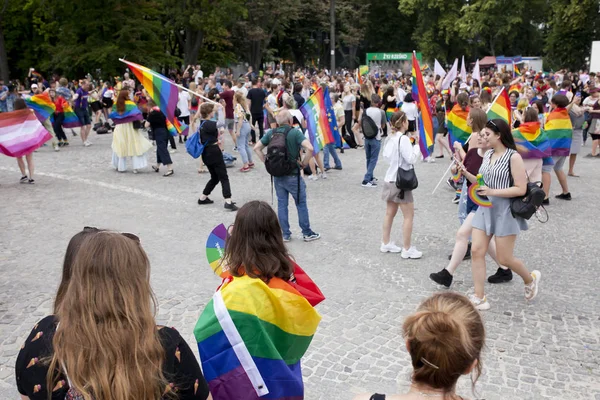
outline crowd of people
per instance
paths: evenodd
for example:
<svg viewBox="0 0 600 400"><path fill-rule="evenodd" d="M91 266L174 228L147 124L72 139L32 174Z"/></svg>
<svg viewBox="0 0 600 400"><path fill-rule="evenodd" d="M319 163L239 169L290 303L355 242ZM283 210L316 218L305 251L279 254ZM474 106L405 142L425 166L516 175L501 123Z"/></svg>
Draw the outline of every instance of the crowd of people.
<svg viewBox="0 0 600 400"><path fill-rule="evenodd" d="M245 268L236 268L231 279L247 276L267 282L274 277L294 283L294 275L284 243L293 239L288 214L290 195L296 204L303 241L310 242L322 237L310 225L305 176L310 180L329 179L331 156L334 170L344 170L338 154L350 149L365 149L365 173L357 184L367 189L381 187L385 204L380 252L400 254L403 259L420 259L423 254L411 241L414 213L415 164L451 157L453 178L447 179L454 192L460 225L447 268L429 275L435 283L449 288L462 260L472 258L473 291L468 298L448 292L431 296L404 323L403 331L414 370L410 393L392 398L413 399L422 395L459 400L454 391L458 376L471 373L478 377L481 371L480 353L486 339L479 312L491 308L484 291L486 252L499 267L487 280L491 283L509 282L515 271L523 280L526 301L533 300L539 292L540 271L531 271L513 254L518 232L527 229L527 220L511 212L511 199L526 195L529 182L543 182L544 204L549 206L551 171L555 172L561 187L557 200L571 200L567 177L575 177L576 158L590 135L593 144L589 157L600 157L600 77L587 71L544 73L524 70L522 76L491 70L476 81L471 75L453 80L446 89L443 77L426 74L424 83L433 116L434 144L424 158L419 130L420 111L412 92L412 80L396 70L363 76L347 71L308 70L285 71L279 66L255 73L252 68L238 76L218 68L206 78L199 65L167 74L180 86L176 117L196 133L203 148L197 172L211 175L196 203L207 207L215 202L208 197L220 183L225 209L238 212L231 239L252 213L253 228L265 234L273 247L249 246L234 258ZM35 326L17 360L17 381L20 393L32 399L53 398L129 398L210 398L209 388L190 349L174 329L155 326L151 311L155 306L149 282L149 262L136 236L88 228L74 237L68 249L54 313ZM0 112L26 107L20 98L47 93L56 107L51 125L54 150L70 145L64 128L64 110L72 105L79 122L82 146L90 146L90 130L112 130L113 167L122 173L130 161L134 173L147 167L147 153L156 145L155 173L166 166L165 178L175 173L170 154L189 138L170 134L166 118L144 89L126 73L114 82L93 82L89 77L69 83L64 77L49 82L38 78L26 92L6 88L0 80ZM300 108L319 88L328 89L343 145L328 144L317 153ZM277 195L277 214L265 203L251 202L238 209L232 194L229 173L252 174L256 158L265 164ZM567 128L569 150L538 156L517 145L515 133L528 127L543 131L559 112L569 116L571 128ZM449 116L454 111L466 113L470 136L466 143L453 142ZM502 91L509 93L511 122L488 117L487 110ZM399 207L403 217L401 247L393 241L392 226ZM22 182L33 183L33 158L28 155L28 172L21 159ZM228 150L240 153L242 168L227 169ZM467 194L475 183L479 195L489 200L490 206L483 207ZM374 174L381 154L388 167L380 181ZM132 122L126 117L130 105L141 115ZM106 281L89 286L91 274ZM382 400L386 396L376 394L358 398ZM111 294L96 305L97 297L104 291ZM225 137L231 136L232 149L226 149ZM99 365L85 364L88 359L101 359ZM132 304L127 295L144 300ZM45 340L35 343L43 330ZM568 174L562 169L569 158ZM115 365L109 372L102 365ZM136 356L123 358L125 351ZM124 334L133 329L135 337ZM86 325L74 323L84 318ZM39 362L42 354L49 362ZM76 299L89 299L89 305Z"/></svg>

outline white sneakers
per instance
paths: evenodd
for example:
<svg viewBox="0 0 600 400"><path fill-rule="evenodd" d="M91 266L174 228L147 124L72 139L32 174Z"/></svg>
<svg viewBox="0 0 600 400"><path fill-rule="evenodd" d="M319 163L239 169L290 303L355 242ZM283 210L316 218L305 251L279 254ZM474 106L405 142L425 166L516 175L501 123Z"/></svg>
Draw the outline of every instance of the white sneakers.
<svg viewBox="0 0 600 400"><path fill-rule="evenodd" d="M308 175L308 179L313 181L317 181L318 180L318 176L313 174L309 176Z"/></svg>
<svg viewBox="0 0 600 400"><path fill-rule="evenodd" d="M526 285L525 286L525 297L527 301L532 300L537 296L539 288L539 283L541 279L541 272L537 270L535 270L530 273L533 279L533 280L530 284Z"/></svg>
<svg viewBox="0 0 600 400"><path fill-rule="evenodd" d="M88 147L92 145L92 143L88 141L86 141L83 143L85 147Z"/></svg>
<svg viewBox="0 0 600 400"><path fill-rule="evenodd" d="M473 293L474 294L469 294L469 299L473 305L476 309L482 311L489 310L491 306L486 297L484 296L483 300L477 296Z"/></svg>
<svg viewBox="0 0 600 400"><path fill-rule="evenodd" d="M401 257L405 259L418 259L422 257L422 252L418 251L414 246L412 246L407 250L403 248L401 253Z"/></svg>
<svg viewBox="0 0 600 400"><path fill-rule="evenodd" d="M398 246L393 242L390 242L387 244L382 243L379 250L383 253L401 253L401 257L405 259L418 259L422 257L422 252L418 251L413 245L407 250L404 249Z"/></svg>

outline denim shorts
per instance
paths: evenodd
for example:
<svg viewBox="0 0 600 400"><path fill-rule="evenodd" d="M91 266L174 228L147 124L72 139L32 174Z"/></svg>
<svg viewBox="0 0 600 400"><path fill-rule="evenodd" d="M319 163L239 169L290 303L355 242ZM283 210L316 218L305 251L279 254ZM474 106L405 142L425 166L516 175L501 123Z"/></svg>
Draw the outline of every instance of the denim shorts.
<svg viewBox="0 0 600 400"><path fill-rule="evenodd" d="M91 120L90 115L87 109L88 108L75 108L75 112L82 126L90 125L91 124Z"/></svg>
<svg viewBox="0 0 600 400"><path fill-rule="evenodd" d="M467 194L467 206L466 211L467 215L473 212L473 213L476 212L479 206L473 202L469 196Z"/></svg>

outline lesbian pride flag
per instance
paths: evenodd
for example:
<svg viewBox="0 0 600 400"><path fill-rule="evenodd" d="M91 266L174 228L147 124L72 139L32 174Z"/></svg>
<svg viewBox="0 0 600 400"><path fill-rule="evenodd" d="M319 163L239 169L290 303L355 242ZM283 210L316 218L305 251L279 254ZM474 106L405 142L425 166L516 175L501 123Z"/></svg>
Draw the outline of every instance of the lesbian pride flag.
<svg viewBox="0 0 600 400"><path fill-rule="evenodd" d="M245 276L227 278L207 305L200 317L194 330L204 374L214 400L254 400L259 398L287 400L304 399L304 389L300 361L307 350L322 318L308 300L291 283L279 278L272 278L267 285L263 280Z"/></svg>
<svg viewBox="0 0 600 400"><path fill-rule="evenodd" d="M43 93L41 94L37 94L25 99L26 105L35 112L36 116L41 123L45 122L55 111L55 106L47 93Z"/></svg>
<svg viewBox="0 0 600 400"><path fill-rule="evenodd" d="M429 156L429 149L434 143L434 134L432 116L426 91L421 71L415 52L413 52L412 61L412 96L420 111L419 122L419 144L421 152L424 158Z"/></svg>
<svg viewBox="0 0 600 400"><path fill-rule="evenodd" d="M341 144L341 138L337 129L332 129L332 127L337 128L337 124L331 102L329 102L330 107L327 107L325 96L329 97L329 93L327 89L324 93L323 88L319 87L307 100L307 101L299 108L307 122L307 129L309 134L309 138L314 148L315 154L322 150L327 144L334 143L339 147Z"/></svg>
<svg viewBox="0 0 600 400"><path fill-rule="evenodd" d="M187 135L189 128L186 124L181 124L175 116L175 111L178 101L178 88L174 82L160 74L143 66L124 60L119 60L125 63L144 87L148 94L166 117L167 121L167 128L172 135L175 136L178 134Z"/></svg>
<svg viewBox="0 0 600 400"><path fill-rule="evenodd" d="M41 124L34 113L29 109L14 111L15 112L0 113L0 153L4 154L11 157L20 157L31 153L40 147L47 141L53 138L49 133Z"/></svg>

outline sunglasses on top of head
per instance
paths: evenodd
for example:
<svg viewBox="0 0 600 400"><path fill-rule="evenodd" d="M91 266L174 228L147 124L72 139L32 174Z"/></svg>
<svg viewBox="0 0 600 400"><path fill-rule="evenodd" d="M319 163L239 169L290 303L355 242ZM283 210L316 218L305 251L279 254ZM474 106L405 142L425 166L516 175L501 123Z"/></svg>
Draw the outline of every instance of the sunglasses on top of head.
<svg viewBox="0 0 600 400"><path fill-rule="evenodd" d="M140 238L136 235L131 233L121 232L117 232L123 236L135 241L140 244ZM85 232L92 232L96 233L101 232L105 232L95 227L91 227L87 226L83 228L84 233Z"/></svg>

